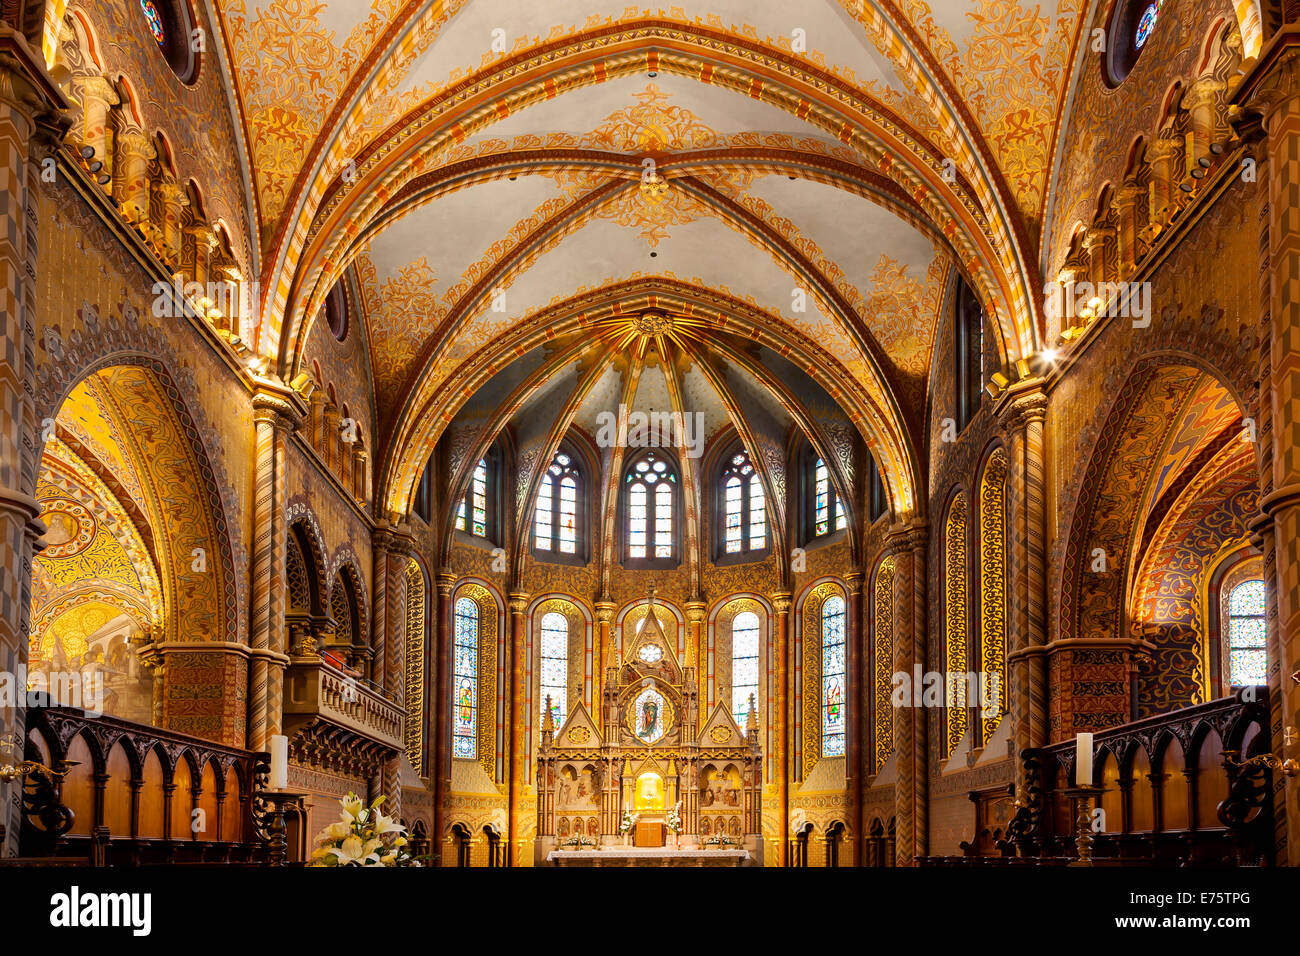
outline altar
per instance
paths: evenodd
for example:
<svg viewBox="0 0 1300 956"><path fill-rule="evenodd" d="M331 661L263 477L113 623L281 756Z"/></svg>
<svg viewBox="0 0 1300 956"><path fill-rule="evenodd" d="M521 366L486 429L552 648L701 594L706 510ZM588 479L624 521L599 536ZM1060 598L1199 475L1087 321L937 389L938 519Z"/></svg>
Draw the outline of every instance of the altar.
<svg viewBox="0 0 1300 956"><path fill-rule="evenodd" d="M747 849L691 849L623 847L612 846L594 850L551 850L545 860L554 866L581 867L734 867L752 865L752 857Z"/></svg>
<svg viewBox="0 0 1300 956"><path fill-rule="evenodd" d="M678 639L664 629L680 626L671 614L657 612L652 593L644 608L644 621L622 648L617 666L607 667L595 715L579 700L557 729L548 703L544 708L536 770L538 793L535 862L579 866L734 866L761 860L762 771L756 711L751 705L746 725L742 730L721 700L701 719L695 668L682 666L677 657Z"/></svg>

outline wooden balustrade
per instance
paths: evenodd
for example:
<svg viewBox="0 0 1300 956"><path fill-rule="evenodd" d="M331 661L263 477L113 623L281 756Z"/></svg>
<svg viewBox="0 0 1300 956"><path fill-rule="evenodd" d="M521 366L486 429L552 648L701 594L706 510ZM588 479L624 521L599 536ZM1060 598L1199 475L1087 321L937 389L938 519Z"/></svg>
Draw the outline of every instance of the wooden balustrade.
<svg viewBox="0 0 1300 956"><path fill-rule="evenodd" d="M268 854L256 817L259 808L255 793L268 769L268 756L107 716L90 717L82 710L66 708L32 708L27 711L26 758L67 774L51 781L39 774L28 777L24 793L24 821L19 843L21 862L73 860L98 866L191 863L262 863Z"/></svg>
<svg viewBox="0 0 1300 956"><path fill-rule="evenodd" d="M1099 731L1094 736L1094 783L1102 789L1095 804L1093 858L1099 864L1272 865L1272 771L1259 764L1242 765L1250 758L1271 752L1266 687L1255 687L1231 697ZM1077 802L1065 792L1074 786L1075 744L1073 740L1021 752L1029 791L1018 796L1016 811L994 853L979 835L964 845L966 857L922 859L928 865L1014 863L1065 864L1075 857Z"/></svg>
<svg viewBox="0 0 1300 956"><path fill-rule="evenodd" d="M299 728L318 719L396 752L404 748L404 709L380 691L376 685L362 678L350 677L321 657L293 658L286 675L284 712L286 732L292 736Z"/></svg>

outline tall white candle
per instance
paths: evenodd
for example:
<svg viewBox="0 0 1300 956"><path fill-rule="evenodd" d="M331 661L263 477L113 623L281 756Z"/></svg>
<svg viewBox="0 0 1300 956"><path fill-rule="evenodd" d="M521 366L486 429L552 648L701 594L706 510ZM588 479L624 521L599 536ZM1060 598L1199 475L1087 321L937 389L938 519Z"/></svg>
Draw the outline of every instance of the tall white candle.
<svg viewBox="0 0 1300 956"><path fill-rule="evenodd" d="M1075 786L1091 786L1093 782L1093 733L1077 733L1076 738Z"/></svg>
<svg viewBox="0 0 1300 956"><path fill-rule="evenodd" d="M287 790L288 756L288 737L283 735L272 735L270 744L271 764L269 779L269 790Z"/></svg>

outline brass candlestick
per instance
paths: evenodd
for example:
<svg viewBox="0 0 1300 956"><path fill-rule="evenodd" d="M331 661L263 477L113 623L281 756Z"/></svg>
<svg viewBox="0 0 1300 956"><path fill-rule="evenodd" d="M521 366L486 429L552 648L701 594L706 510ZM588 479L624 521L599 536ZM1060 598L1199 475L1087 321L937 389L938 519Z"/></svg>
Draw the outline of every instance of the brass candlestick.
<svg viewBox="0 0 1300 956"><path fill-rule="evenodd" d="M1090 785L1067 788L1061 792L1078 802L1078 810L1076 818L1076 840L1078 859L1069 866L1093 867L1092 852L1093 839L1092 822L1093 800L1099 797L1105 788Z"/></svg>

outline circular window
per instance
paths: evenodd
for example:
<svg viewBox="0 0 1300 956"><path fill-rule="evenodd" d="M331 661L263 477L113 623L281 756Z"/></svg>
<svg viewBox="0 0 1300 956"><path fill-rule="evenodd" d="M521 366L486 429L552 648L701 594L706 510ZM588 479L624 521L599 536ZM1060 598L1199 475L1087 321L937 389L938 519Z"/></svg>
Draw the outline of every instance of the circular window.
<svg viewBox="0 0 1300 956"><path fill-rule="evenodd" d="M326 320L331 332L336 339L341 342L345 339L348 331L348 313L346 296L341 282L334 286L327 297L325 305Z"/></svg>
<svg viewBox="0 0 1300 956"><path fill-rule="evenodd" d="M1107 47L1103 55L1103 74L1110 88L1117 87L1129 74L1151 38L1166 0L1116 0L1107 35Z"/></svg>
<svg viewBox="0 0 1300 956"><path fill-rule="evenodd" d="M149 31L160 51L177 77L184 83L189 84L196 78L198 61L194 47L192 23L185 0L138 0L138 4L146 22Z"/></svg>

